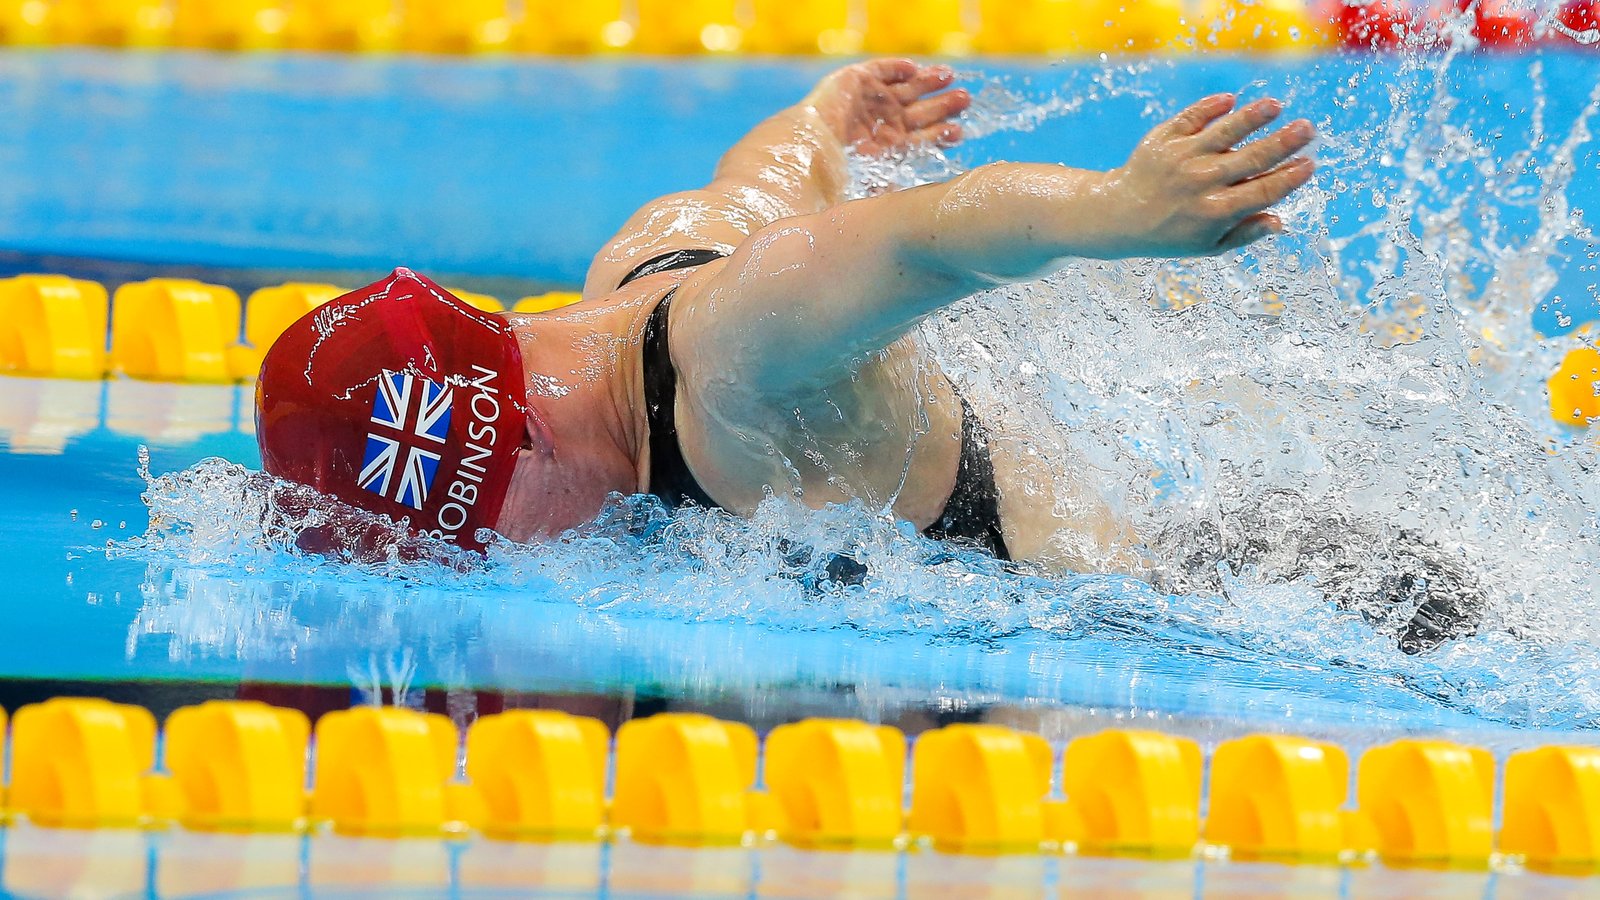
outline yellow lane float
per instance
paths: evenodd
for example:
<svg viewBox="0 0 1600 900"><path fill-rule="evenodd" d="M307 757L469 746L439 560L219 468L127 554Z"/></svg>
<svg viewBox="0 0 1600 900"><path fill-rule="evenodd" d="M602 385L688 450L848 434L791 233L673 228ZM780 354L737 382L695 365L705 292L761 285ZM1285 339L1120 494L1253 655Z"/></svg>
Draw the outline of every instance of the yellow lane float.
<svg viewBox="0 0 1600 900"><path fill-rule="evenodd" d="M929 839L936 848L960 852L1037 852L1057 819L1046 812L1052 765L1052 749L1043 738L995 725L958 724L925 733L918 738L913 749L911 806L908 827L913 836Z"/></svg>
<svg viewBox="0 0 1600 900"><path fill-rule="evenodd" d="M54 41L61 44L118 47L157 47L170 42L173 23L172 7L164 0L56 0L50 15L50 32Z"/></svg>
<svg viewBox="0 0 1600 900"><path fill-rule="evenodd" d="M1600 350L1590 347L1583 347L1568 352L1559 368L1548 381L1551 414L1556 421L1585 428L1600 417Z"/></svg>
<svg viewBox="0 0 1600 900"><path fill-rule="evenodd" d="M601 830L605 814L605 787L610 735L604 724L595 719L546 710L521 710L483 717L470 727L467 740L467 773L485 802L484 832L495 836L515 838L540 837L594 838Z"/></svg>
<svg viewBox="0 0 1600 900"><path fill-rule="evenodd" d="M163 818L172 811L169 787L150 774L154 763L156 727L153 715L141 707L88 698L59 698L19 708L12 723L12 753L9 810L43 826L80 828L137 826Z"/></svg>
<svg viewBox="0 0 1600 900"><path fill-rule="evenodd" d="M480 53L510 49L514 31L512 12L506 0L405 0L400 42L403 48L415 51L439 53Z"/></svg>
<svg viewBox="0 0 1600 900"><path fill-rule="evenodd" d="M249 51L277 49L283 45L289 18L288 6L285 0L229 0L225 3L214 0L176 0L172 37L179 46L224 50Z"/></svg>
<svg viewBox="0 0 1600 900"><path fill-rule="evenodd" d="M1151 731L1133 730L1110 730L1069 743L1062 760L1062 785L1068 802L1083 825L1079 845L1090 852L1147 854L1160 856L1189 854L1198 840L1202 758L1199 746L1192 741Z"/></svg>
<svg viewBox="0 0 1600 900"><path fill-rule="evenodd" d="M1504 852L1522 858L1531 868L1570 874L1588 873L1600 868L1600 747L1554 746L1519 752L1510 757L1505 767L1503 827L1499 848Z"/></svg>
<svg viewBox="0 0 1600 900"><path fill-rule="evenodd" d="M1373 824L1379 856L1391 864L1486 868L1493 845L1492 811L1495 780L1494 758L1485 750L1437 740L1405 739L1368 750L1360 759L1357 776L1359 808Z"/></svg>
<svg viewBox="0 0 1600 900"><path fill-rule="evenodd" d="M203 831L267 832L293 830L304 824L306 812L306 767L310 724L304 713L256 702L212 701L178 710L168 718L165 728L164 765L171 775L182 802L177 818L187 828Z"/></svg>
<svg viewBox="0 0 1600 900"><path fill-rule="evenodd" d="M122 285L112 297L111 370L137 378L199 382L222 382L234 379L229 349L238 339L241 307L238 295L231 289L188 279L160 278Z"/></svg>
<svg viewBox="0 0 1600 900"><path fill-rule="evenodd" d="M1349 833L1344 807L1348 794L1349 759L1341 748L1328 743L1292 737L1260 735L1223 742L1215 751L1211 767L1210 802L1205 834L1209 842L1228 847L1236 858L1333 860L1362 840Z"/></svg>
<svg viewBox="0 0 1600 900"><path fill-rule="evenodd" d="M401 21L400 12L393 0L319 0L313 3L294 3L289 11L285 39L288 46L297 49L324 51L367 52L392 50L398 43Z"/></svg>
<svg viewBox="0 0 1600 900"><path fill-rule="evenodd" d="M628 46L634 38L635 28L621 0L588 0L574 3L569 0L528 0L523 5L524 17L520 25L519 48L527 52L557 54L584 54L619 50Z"/></svg>
<svg viewBox="0 0 1600 900"><path fill-rule="evenodd" d="M720 721L701 714L671 713L626 722L617 732L615 758L615 783L611 824L643 842L677 844L737 844L748 834L764 824L768 809L762 801L749 798L756 776L758 739L747 725Z"/></svg>
<svg viewBox="0 0 1600 900"><path fill-rule="evenodd" d="M961 55L972 50L972 38L965 19L962 0L865 0L866 23L865 48L869 53L899 54Z"/></svg>
<svg viewBox="0 0 1600 900"><path fill-rule="evenodd" d="M729 53L740 49L744 39L745 26L737 0L637 0L637 29L634 39L634 49L649 54Z"/></svg>
<svg viewBox="0 0 1600 900"><path fill-rule="evenodd" d="M784 814L780 837L801 846L889 846L899 838L904 828L902 808L905 775L906 739L898 729L848 720L813 719L774 728L765 744L765 783Z"/></svg>
<svg viewBox="0 0 1600 900"><path fill-rule="evenodd" d="M748 32L746 46L752 52L778 54L847 54L859 52L863 45L863 35L849 0L754 0L754 23Z"/></svg>
<svg viewBox="0 0 1600 900"><path fill-rule="evenodd" d="M0 280L0 371L25 375L65 378L99 378L105 373L108 302L105 288L94 282L77 280L58 275L24 275Z"/></svg>
<svg viewBox="0 0 1600 900"><path fill-rule="evenodd" d="M481 802L467 785L454 783L459 740L456 728L446 717L398 708L362 707L324 715L316 725L316 758L311 817L329 822L337 833L362 836L436 835L481 826L484 816Z"/></svg>

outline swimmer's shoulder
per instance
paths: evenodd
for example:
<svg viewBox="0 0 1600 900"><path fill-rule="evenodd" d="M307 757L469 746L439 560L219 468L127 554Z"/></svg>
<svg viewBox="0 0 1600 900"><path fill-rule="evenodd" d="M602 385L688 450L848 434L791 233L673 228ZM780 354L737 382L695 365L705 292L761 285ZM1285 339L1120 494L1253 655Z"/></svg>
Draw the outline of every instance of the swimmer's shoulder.
<svg viewBox="0 0 1600 900"><path fill-rule="evenodd" d="M673 304L673 315L676 320L681 308L698 302L702 285L726 264L726 259L717 259L689 269L670 270L639 278L608 292L585 297L577 302L551 310L533 313L503 313L515 331L533 331L579 327L592 331L619 334L642 335L645 323L659 304L670 296Z"/></svg>
<svg viewBox="0 0 1600 900"><path fill-rule="evenodd" d="M630 330L628 324L636 320L642 322L668 288L657 284L647 284L642 280L603 294L584 298L576 302L553 309L529 313L509 312L502 314L517 332L579 329L591 331L622 332Z"/></svg>

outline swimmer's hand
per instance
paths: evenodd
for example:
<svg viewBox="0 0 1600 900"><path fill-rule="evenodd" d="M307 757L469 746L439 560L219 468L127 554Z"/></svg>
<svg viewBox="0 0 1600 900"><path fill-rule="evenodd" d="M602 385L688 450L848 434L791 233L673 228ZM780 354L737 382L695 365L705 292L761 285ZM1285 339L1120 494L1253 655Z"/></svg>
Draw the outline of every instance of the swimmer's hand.
<svg viewBox="0 0 1600 900"><path fill-rule="evenodd" d="M676 361L680 377L680 440L693 429L685 421L764 423L729 435L755 433L771 424L770 411L813 401L821 390L852 385L863 364L908 334L928 314L987 288L1046 276L1076 258L1179 257L1220 253L1282 230L1282 222L1268 210L1311 178L1313 165L1295 157L1315 136L1310 124L1301 120L1236 150L1236 146L1279 115L1281 103L1261 100L1236 110L1233 96L1204 99L1148 135L1124 166L1107 173L1051 164L999 162L984 165L951 179L777 220L751 235L726 262L703 267L683 281L674 303Z"/></svg>
<svg viewBox="0 0 1600 900"><path fill-rule="evenodd" d="M955 145L962 139L962 128L951 120L971 106L971 96L965 89L946 90L953 82L955 75L947 65L921 66L908 59L877 59L837 69L821 81L806 100L841 144L865 155L882 156L915 144Z"/></svg>
<svg viewBox="0 0 1600 900"><path fill-rule="evenodd" d="M1280 116L1282 103L1268 97L1236 109L1233 95L1223 94L1204 98L1148 133L1125 165L1108 173L1103 189L1110 200L1117 255L1167 257L1216 254L1240 247L1283 230L1280 218L1267 210L1307 183L1316 168L1310 159L1295 156L1316 137L1311 122L1301 119L1239 148L1239 143Z"/></svg>

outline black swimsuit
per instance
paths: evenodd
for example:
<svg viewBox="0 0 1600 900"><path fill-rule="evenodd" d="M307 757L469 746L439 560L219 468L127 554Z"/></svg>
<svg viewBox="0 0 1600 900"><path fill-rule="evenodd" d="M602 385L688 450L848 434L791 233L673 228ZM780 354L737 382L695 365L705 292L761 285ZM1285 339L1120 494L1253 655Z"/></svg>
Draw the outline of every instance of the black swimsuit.
<svg viewBox="0 0 1600 900"><path fill-rule="evenodd" d="M646 322L643 347L643 376L651 456L650 491L672 509L687 503L712 508L718 507L689 469L678 442L675 420L676 374L670 358L668 339L668 312L676 287L664 294ZM992 460L987 450L985 432L966 400L962 398L962 443L955 486L939 518L922 532L933 539L976 545L1002 560L1011 559L999 523L998 494ZM710 249L677 250L654 258L632 270L618 286L660 272L702 265L725 256Z"/></svg>

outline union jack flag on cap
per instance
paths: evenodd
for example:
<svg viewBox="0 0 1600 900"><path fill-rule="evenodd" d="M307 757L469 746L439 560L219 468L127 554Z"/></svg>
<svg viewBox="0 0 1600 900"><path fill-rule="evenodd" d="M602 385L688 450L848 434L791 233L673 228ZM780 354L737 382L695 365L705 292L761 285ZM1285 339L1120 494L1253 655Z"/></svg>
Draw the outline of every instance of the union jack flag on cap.
<svg viewBox="0 0 1600 900"><path fill-rule="evenodd" d="M470 307L427 278L400 268L388 278L330 301L291 325L266 353L257 386L257 433L265 470L278 477L308 485L347 504L407 522L413 530L444 538L470 549L482 549L478 529L493 527L501 512L528 417L520 350L506 321Z"/></svg>

